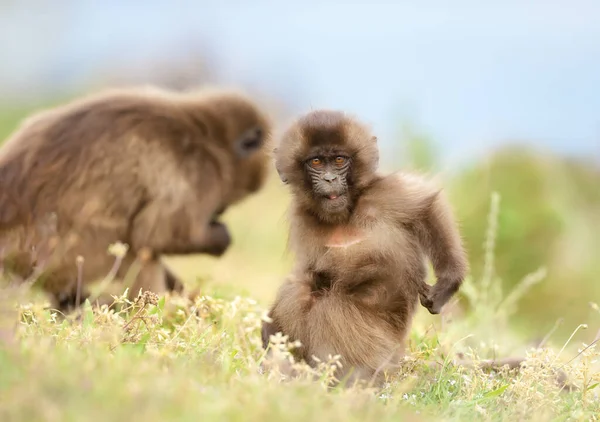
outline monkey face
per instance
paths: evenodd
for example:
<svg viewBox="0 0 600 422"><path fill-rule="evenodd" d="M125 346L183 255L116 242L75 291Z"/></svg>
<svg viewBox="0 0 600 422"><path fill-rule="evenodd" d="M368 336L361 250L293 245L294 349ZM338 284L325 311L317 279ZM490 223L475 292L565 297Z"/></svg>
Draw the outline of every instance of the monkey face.
<svg viewBox="0 0 600 422"><path fill-rule="evenodd" d="M245 131L234 141L234 162L235 174L234 178L233 189L227 203L231 205L260 190L265 182L268 171L268 157L265 145L267 141L266 134L266 129L261 125L257 125Z"/></svg>
<svg viewBox="0 0 600 422"><path fill-rule="evenodd" d="M302 205L324 221L339 221L349 215L359 191L369 184L374 177L378 162L377 138L371 134L369 129L353 118L340 111L316 110L301 117L285 132L275 152L275 166L283 183L289 184Z"/></svg>
<svg viewBox="0 0 600 422"><path fill-rule="evenodd" d="M243 133L236 142L235 148L237 160L236 166L238 167L238 182L236 186L241 187L245 194L251 194L256 192L261 188L264 183L267 172L267 166L268 158L265 146L267 141L266 134L267 136L266 128L260 124L259 124Z"/></svg>
<svg viewBox="0 0 600 422"><path fill-rule="evenodd" d="M250 99L240 92L219 92L215 94L205 94L203 101L207 103L204 116L204 120L209 128L208 132L220 148L224 147L228 150L226 155L231 167L231 185L224 199L224 206L230 206L259 191L265 183L268 172L269 157L267 147L271 132L271 122L269 116Z"/></svg>
<svg viewBox="0 0 600 422"><path fill-rule="evenodd" d="M346 151L327 151L320 150L310 154L309 158L304 162L306 181L312 192L313 198L319 205L322 210L326 212L333 213L348 209L351 204L349 193L349 177L351 173L352 159Z"/></svg>
<svg viewBox="0 0 600 422"><path fill-rule="evenodd" d="M206 95L205 102L210 101L210 107L212 119L210 125L212 129L211 133L221 142L227 144L237 164L245 161L263 151L271 131L271 123L268 115L243 93L233 92L218 92L212 95Z"/></svg>

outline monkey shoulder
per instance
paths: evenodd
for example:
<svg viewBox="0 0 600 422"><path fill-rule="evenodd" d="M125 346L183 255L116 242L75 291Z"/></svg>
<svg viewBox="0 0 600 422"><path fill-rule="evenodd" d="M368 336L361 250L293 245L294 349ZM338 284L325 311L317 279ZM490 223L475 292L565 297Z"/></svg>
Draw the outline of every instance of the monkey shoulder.
<svg viewBox="0 0 600 422"><path fill-rule="evenodd" d="M151 90L137 89L126 89L121 91L111 90L79 99L58 108L52 113L47 111L45 120L48 130L58 134L62 133L63 140L87 144L98 142L104 145L111 143L124 147L152 143L171 147L186 143L186 137L202 134L193 120L175 100L166 95L160 95Z"/></svg>
<svg viewBox="0 0 600 422"><path fill-rule="evenodd" d="M426 212L436 200L440 192L436 184L419 174L403 172L397 172L381 176L373 183L363 197L363 207L372 214L376 214L378 218L388 219L402 223L408 223L413 222Z"/></svg>
<svg viewBox="0 0 600 422"><path fill-rule="evenodd" d="M30 162L35 162L38 168L49 166L55 169L61 165L71 168L85 168L87 173L94 171L108 171L112 174L134 171L144 171L144 167L151 167L150 172L155 173L165 159L169 165L176 159L180 164L182 174L193 175L195 167L205 164L212 167L221 167L225 159L210 149L209 140L203 128L176 100L165 95L159 95L153 91L125 89L108 91L84 97L50 109L40 111L23 120L20 126L8 139L0 150L0 165L22 161L22 168L27 169ZM216 168L215 173L223 173Z"/></svg>

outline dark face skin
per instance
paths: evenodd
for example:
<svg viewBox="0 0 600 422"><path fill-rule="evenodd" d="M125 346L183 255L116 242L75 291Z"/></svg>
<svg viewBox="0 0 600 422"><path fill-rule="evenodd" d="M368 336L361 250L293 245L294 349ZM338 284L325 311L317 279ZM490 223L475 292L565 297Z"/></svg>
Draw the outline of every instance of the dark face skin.
<svg viewBox="0 0 600 422"><path fill-rule="evenodd" d="M313 198L323 211L334 214L347 210L351 204L350 191L349 187L352 161L350 155L341 150L334 150L330 151L316 150L304 161L306 180L312 190Z"/></svg>
<svg viewBox="0 0 600 422"><path fill-rule="evenodd" d="M275 150L275 166L283 183L291 185L297 210L313 218L316 223L327 225L344 225L352 216L353 211L362 191L375 176L378 160L377 140L368 129L342 112L327 110L317 110L299 118L283 135L278 146Z"/></svg>

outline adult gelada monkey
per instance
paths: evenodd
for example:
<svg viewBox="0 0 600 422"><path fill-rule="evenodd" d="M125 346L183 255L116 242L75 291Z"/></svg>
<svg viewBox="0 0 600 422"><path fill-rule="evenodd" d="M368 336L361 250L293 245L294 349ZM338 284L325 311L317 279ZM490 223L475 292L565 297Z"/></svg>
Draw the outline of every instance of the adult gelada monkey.
<svg viewBox="0 0 600 422"><path fill-rule="evenodd" d="M311 364L313 355L324 361L328 355L341 354L343 366L335 377L381 381L384 369L396 366L403 353L405 339L419 300L433 314L437 314L461 285L467 269L467 263L460 236L449 206L441 191L419 177L407 174L378 175L378 141L364 124L340 111L317 110L300 117L284 134L275 152L275 164L282 181L289 185L292 194L290 244L296 260L292 273L281 287L269 314L271 321L263 324L263 346L267 348L270 335L280 332L302 343L295 356ZM426 283L426 257L431 260L438 280L432 288Z"/></svg>
<svg viewBox="0 0 600 422"><path fill-rule="evenodd" d="M130 245L117 277L123 277L140 252L144 251L144 262L130 292L135 297L141 289L160 293L166 289L181 290L181 283L159 262L160 255L205 253L219 256L229 247L231 239L226 226L217 220L218 215L229 206L258 191L265 181L268 169L269 155L266 144L271 131L268 117L250 98L240 92L210 88L184 93L171 92L149 87L102 92L38 114L26 120L0 150L0 231L9 250L4 264L26 278L39 262L26 250L13 247L25 244L23 238L39 240L53 250L39 281L55 300L54 305L61 308L71 306L78 287L77 255L85 258L80 279L85 283L104 277L110 270L114 258L107 254L109 244L119 241ZM55 217L54 237L42 236L40 227L50 214Z"/></svg>

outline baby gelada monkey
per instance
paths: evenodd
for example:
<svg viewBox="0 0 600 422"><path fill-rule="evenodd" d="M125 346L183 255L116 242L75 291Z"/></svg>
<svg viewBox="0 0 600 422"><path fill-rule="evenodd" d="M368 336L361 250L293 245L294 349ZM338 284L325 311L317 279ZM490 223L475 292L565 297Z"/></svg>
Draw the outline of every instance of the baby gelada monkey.
<svg viewBox="0 0 600 422"><path fill-rule="evenodd" d="M292 273L280 288L269 313L271 323L264 322L262 333L263 344L266 349L271 335L281 331L293 341L298 340L302 343L295 356L312 365L312 355L325 361L328 355L341 355L343 367L335 374L338 380L382 381L384 370L396 366L404 353L405 340L419 300L433 314L437 314L459 288L467 270L467 262L461 239L449 205L441 191L419 176L402 173L383 175L377 173L379 155L376 138L364 124L340 111L317 110L300 117L284 134L275 152L275 164L281 180L289 186L292 194L289 244L296 260ZM427 258L431 260L438 281L433 287L426 284Z"/></svg>

